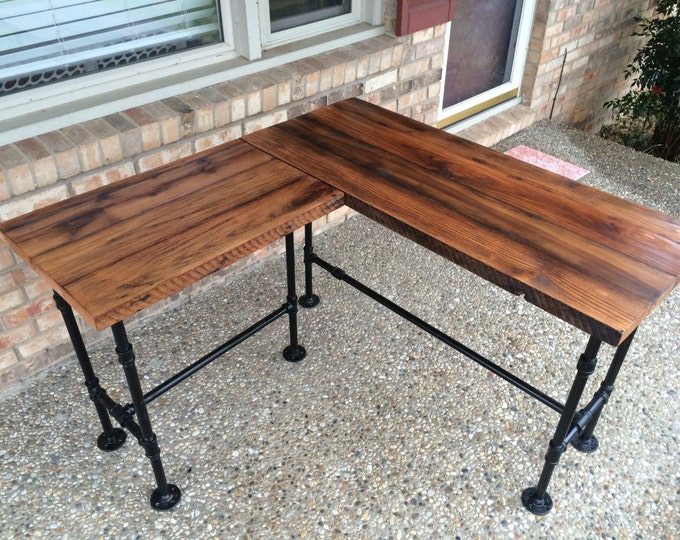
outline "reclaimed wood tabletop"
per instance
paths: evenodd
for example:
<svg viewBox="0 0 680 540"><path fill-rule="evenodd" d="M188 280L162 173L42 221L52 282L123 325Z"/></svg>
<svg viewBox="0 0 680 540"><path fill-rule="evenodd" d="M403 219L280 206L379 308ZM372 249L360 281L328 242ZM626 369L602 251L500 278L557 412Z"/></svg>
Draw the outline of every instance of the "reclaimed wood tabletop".
<svg viewBox="0 0 680 540"><path fill-rule="evenodd" d="M343 193L258 150L238 140L60 202L0 224L0 232L14 251L39 274L96 329L105 328L243 257L343 205Z"/></svg>
<svg viewBox="0 0 680 540"><path fill-rule="evenodd" d="M344 192L347 205L470 270L611 345L619 345L671 291L680 280L680 221L648 208L541 169L363 101L353 98L245 136L243 140Z"/></svg>

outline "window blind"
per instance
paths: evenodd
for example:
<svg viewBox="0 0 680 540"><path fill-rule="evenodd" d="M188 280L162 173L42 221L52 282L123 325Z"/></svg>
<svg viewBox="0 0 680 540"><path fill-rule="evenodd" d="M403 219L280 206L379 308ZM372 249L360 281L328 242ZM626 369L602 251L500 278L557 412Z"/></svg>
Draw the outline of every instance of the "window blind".
<svg viewBox="0 0 680 540"><path fill-rule="evenodd" d="M95 72L172 53L181 50L219 42L222 38L217 0L0 0L0 95L11 93L76 76Z"/></svg>

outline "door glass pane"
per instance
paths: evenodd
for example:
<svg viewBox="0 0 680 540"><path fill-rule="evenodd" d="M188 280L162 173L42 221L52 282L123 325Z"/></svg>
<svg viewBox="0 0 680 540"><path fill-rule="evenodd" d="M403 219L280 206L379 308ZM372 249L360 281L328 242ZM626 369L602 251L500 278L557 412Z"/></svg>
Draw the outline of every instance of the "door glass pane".
<svg viewBox="0 0 680 540"><path fill-rule="evenodd" d="M510 81L514 53L522 1L498 0L457 0L455 13L451 28L444 92L443 107L450 107Z"/></svg>
<svg viewBox="0 0 680 540"><path fill-rule="evenodd" d="M186 49L222 41L217 0L127 0L114 2L109 0L1 0L0 8L0 96L22 90L177 52Z"/></svg>
<svg viewBox="0 0 680 540"><path fill-rule="evenodd" d="M351 0L269 0L269 6L271 27L271 31L275 32L300 26L323 20L341 15L347 14L351 12Z"/></svg>

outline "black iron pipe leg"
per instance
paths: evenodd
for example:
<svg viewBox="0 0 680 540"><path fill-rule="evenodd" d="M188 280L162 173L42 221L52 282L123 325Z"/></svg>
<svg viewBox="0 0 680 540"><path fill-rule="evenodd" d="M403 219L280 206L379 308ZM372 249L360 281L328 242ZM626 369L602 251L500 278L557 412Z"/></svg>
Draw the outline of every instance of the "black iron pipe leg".
<svg viewBox="0 0 680 540"><path fill-rule="evenodd" d="M635 334L635 330L624 342L620 344L616 350L611 364L603 381L599 389L595 394L595 398L602 398L603 404L593 415L586 425L583 431L576 437L572 441L572 446L582 453L593 453L599 448L599 442L594 432L605 405L611 396L615 388L615 382L631 344Z"/></svg>
<svg viewBox="0 0 680 540"><path fill-rule="evenodd" d="M601 343L599 339L591 336L585 351L580 357L577 366L577 373L553 437L550 442L548 450L545 456L545 463L537 486L525 490L522 495L522 502L529 511L537 515L545 515L553 508L553 502L547 491L552 475L559 461L567 446L567 439L575 414L588 379L593 372L597 362L597 356Z"/></svg>
<svg viewBox="0 0 680 540"><path fill-rule="evenodd" d="M84 377L89 396L95 406L103 431L97 439L97 446L102 450L109 452L120 448L126 441L126 432L119 428L114 428L107 409L98 398L100 394L105 393L104 389L100 386L90 359L71 306L55 291L53 295L57 308L61 314L69 335Z"/></svg>
<svg viewBox="0 0 680 540"><path fill-rule="evenodd" d="M298 362L305 358L306 352L304 348L298 342L297 308L298 300L296 294L295 265L294 250L294 239L293 232L285 236L286 256L287 280L287 309L289 317L290 337L290 345L285 348L283 352L284 359L291 362Z"/></svg>
<svg viewBox="0 0 680 540"><path fill-rule="evenodd" d="M165 474L161 460L160 451L155 434L153 432L138 374L135 364L135 355L132 347L128 340L123 322L118 322L111 327L116 346L116 351L120 363L124 371L140 430L140 437L139 441L151 463L157 486L150 498L152 508L159 510L167 510L173 507L181 500L181 490L176 486L168 483Z"/></svg>
<svg viewBox="0 0 680 540"><path fill-rule="evenodd" d="M320 300L319 296L313 293L313 285L312 276L314 257L312 238L312 224L308 223L305 227L304 254L305 276L305 294L301 297L299 302L302 307L307 308L311 308L316 306L319 304Z"/></svg>

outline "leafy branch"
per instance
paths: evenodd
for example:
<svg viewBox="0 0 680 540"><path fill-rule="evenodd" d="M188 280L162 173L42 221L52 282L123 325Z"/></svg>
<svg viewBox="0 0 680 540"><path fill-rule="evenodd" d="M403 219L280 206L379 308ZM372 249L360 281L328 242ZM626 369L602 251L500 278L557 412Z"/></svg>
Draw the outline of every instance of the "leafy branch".
<svg viewBox="0 0 680 540"><path fill-rule="evenodd" d="M680 158L680 0L660 0L652 18L639 18L642 29L634 34L643 38L645 42L637 51L632 62L627 67L624 73L626 80L632 80L630 92L620 98L605 103L614 113L614 124L603 127L602 135L616 138L625 144L675 162Z"/></svg>

